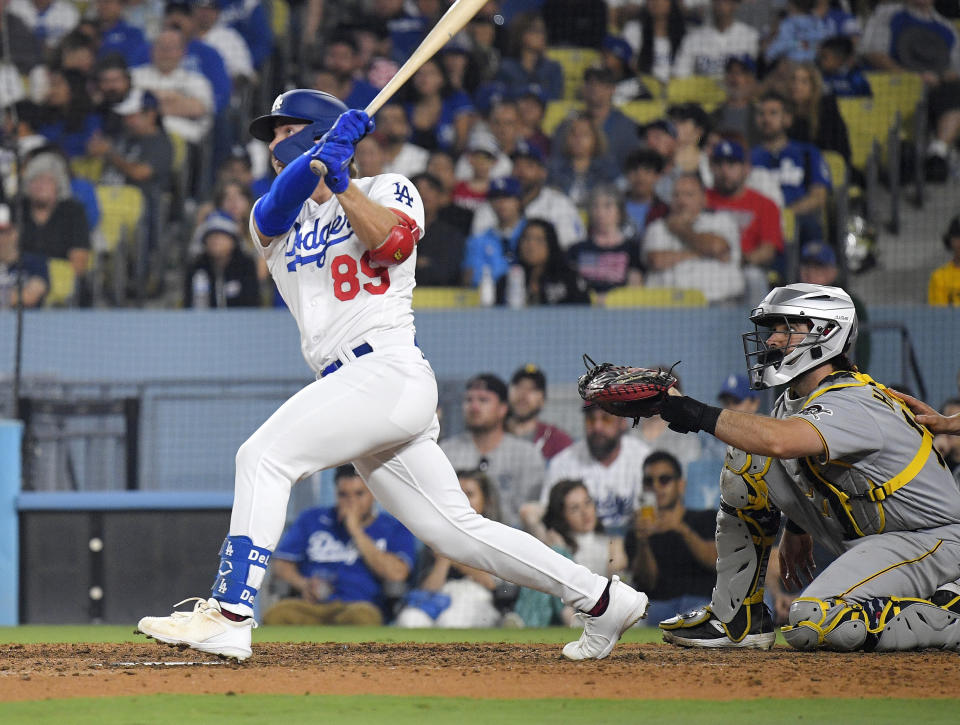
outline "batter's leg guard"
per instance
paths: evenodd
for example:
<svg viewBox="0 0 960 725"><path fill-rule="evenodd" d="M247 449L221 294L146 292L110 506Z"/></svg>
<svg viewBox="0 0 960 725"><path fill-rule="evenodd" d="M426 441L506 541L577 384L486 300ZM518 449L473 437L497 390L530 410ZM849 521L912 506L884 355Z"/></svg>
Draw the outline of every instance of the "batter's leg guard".
<svg viewBox="0 0 960 725"><path fill-rule="evenodd" d="M932 647L941 649L960 650L960 614L925 599L892 597L874 598L861 603L846 601L842 599L821 600L802 596L794 602L790 611L790 625L782 628L783 636L792 647L804 650L823 648L841 651L901 651Z"/></svg>
<svg viewBox="0 0 960 725"><path fill-rule="evenodd" d="M246 536L228 536L221 547L220 554L221 559L217 577L212 588L212 597L221 603L229 611L240 615L253 616L253 608L256 595L262 583L271 554L270 550L254 546L252 540Z"/></svg>

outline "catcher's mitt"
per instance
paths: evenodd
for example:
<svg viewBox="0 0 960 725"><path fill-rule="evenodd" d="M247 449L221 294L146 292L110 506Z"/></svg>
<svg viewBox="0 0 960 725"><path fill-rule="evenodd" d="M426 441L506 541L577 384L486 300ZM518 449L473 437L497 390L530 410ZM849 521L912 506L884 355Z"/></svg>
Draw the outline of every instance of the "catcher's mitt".
<svg viewBox="0 0 960 725"><path fill-rule="evenodd" d="M597 405L611 414L634 419L635 427L641 417L649 417L659 412L660 404L670 388L676 385L677 379L672 373L673 367L668 371L614 365L610 363L596 364L586 353L583 357L587 372L578 379L578 392L583 400Z"/></svg>

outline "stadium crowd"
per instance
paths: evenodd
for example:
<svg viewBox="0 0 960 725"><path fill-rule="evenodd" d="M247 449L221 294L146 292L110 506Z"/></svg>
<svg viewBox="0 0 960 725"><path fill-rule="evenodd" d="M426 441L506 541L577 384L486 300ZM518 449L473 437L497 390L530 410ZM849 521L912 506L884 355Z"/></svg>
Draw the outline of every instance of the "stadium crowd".
<svg viewBox="0 0 960 725"><path fill-rule="evenodd" d="M491 0L377 115L378 128L356 151L362 176L397 170L413 178L423 198L429 227L417 253L420 286L477 286L482 303L521 305L602 303L608 295L641 290L689 290L699 303L724 304L756 299L772 284L796 279L805 244L834 248L842 276L861 262L844 258L838 214L863 200L868 161L860 151L864 132L884 137L849 104L874 96L876 120L902 101L901 136L921 130L929 140L919 158L905 159L930 183L944 182L960 169L956 145L960 127L960 8L955 0L909 0L884 4L827 0L597 0L586 10L575 0ZM280 91L297 85L331 92L355 108L367 104L450 4L441 0L358 0L351 2L260 0L11 0L3 3L0 99L4 121L2 204L5 245L2 305L13 303L16 273L22 266L31 294L22 295L24 305L129 305L227 307L281 304L246 229L251 204L272 182L266 148L250 139L245 124ZM940 219L952 258L931 277L929 304L960 304L960 264L949 219ZM904 79L913 96L888 95L888 78Z"/></svg>

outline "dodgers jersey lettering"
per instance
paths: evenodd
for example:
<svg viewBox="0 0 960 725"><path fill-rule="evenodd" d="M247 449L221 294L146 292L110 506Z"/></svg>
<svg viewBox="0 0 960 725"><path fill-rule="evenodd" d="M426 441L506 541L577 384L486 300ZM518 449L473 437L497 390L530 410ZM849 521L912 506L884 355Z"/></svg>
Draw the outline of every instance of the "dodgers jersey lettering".
<svg viewBox="0 0 960 725"><path fill-rule="evenodd" d="M367 248L354 234L345 212L335 195L321 205L309 198L304 204L291 229L284 235L277 237L266 247L257 245L285 302L296 320L300 332L302 355L316 373L376 332L408 332L412 344L415 329L412 308L412 293L415 286L416 251L403 263L386 268L371 267ZM422 229L425 223L422 201L413 183L398 173L353 180L354 184L372 200L410 216ZM253 238L257 239L252 212L249 224Z"/></svg>

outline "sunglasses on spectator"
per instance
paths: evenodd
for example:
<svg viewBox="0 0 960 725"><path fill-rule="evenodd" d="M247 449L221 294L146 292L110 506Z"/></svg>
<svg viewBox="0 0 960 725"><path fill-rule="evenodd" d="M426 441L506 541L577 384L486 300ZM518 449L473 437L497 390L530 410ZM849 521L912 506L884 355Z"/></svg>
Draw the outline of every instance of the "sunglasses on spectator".
<svg viewBox="0 0 960 725"><path fill-rule="evenodd" d="M665 486L677 479L677 476L670 474L662 474L656 477L648 476L643 476L642 481L643 486L647 487L651 487L656 484L656 485Z"/></svg>

